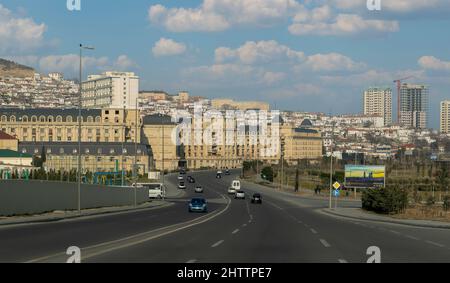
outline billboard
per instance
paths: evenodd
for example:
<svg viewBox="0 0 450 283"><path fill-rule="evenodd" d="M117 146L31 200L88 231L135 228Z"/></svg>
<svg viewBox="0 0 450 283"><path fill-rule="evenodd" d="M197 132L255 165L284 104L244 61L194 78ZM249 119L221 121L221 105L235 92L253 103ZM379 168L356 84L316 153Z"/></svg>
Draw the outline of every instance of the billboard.
<svg viewBox="0 0 450 283"><path fill-rule="evenodd" d="M366 188L377 187L384 187L385 183L385 166L373 166L351 165L345 165L345 187L362 187Z"/></svg>

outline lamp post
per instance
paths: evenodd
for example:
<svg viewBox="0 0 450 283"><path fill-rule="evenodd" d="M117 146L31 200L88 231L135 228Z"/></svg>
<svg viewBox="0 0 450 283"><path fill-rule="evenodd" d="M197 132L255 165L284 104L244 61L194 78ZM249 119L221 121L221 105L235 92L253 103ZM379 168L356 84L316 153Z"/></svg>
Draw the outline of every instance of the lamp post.
<svg viewBox="0 0 450 283"><path fill-rule="evenodd" d="M79 60L79 90L78 121L78 175L78 202L78 211L81 215L81 161L81 149L82 121L81 123L82 115L82 51L85 50L94 50L94 47L87 46L83 46L83 44L80 44L79 49L80 47L79 53L80 51Z"/></svg>
<svg viewBox="0 0 450 283"><path fill-rule="evenodd" d="M335 122L333 121L332 131L331 142L330 149L331 147L330 164L330 183L329 202L329 209L332 209L332 200L333 182L333 162L334 144L334 136Z"/></svg>

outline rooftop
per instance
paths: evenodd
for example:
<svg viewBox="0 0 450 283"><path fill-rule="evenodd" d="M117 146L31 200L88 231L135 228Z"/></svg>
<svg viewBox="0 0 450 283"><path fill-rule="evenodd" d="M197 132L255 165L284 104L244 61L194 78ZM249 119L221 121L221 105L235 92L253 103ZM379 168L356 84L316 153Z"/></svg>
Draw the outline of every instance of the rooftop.
<svg viewBox="0 0 450 283"><path fill-rule="evenodd" d="M12 136L8 134L1 131L0 132L0 140L15 140L17 139Z"/></svg>
<svg viewBox="0 0 450 283"><path fill-rule="evenodd" d="M0 157L5 158L21 158L19 157L26 158L31 158L32 156L32 155L11 150L1 150L0 148Z"/></svg>

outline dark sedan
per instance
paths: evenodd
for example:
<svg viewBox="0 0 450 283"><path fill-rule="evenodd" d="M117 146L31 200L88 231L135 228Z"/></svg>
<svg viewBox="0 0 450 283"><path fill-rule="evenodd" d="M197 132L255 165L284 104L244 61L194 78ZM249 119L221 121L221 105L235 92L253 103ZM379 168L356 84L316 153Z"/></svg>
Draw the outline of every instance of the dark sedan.
<svg viewBox="0 0 450 283"><path fill-rule="evenodd" d="M251 203L258 204L262 204L262 198L260 194L255 194L252 196Z"/></svg>

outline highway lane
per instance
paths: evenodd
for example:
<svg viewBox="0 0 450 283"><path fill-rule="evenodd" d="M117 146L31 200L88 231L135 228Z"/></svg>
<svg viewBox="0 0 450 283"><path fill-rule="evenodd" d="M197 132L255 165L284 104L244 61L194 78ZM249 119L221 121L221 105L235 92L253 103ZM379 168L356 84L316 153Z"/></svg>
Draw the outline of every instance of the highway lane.
<svg viewBox="0 0 450 283"><path fill-rule="evenodd" d="M187 202L189 197L193 196L191 183L189 184L186 196L181 199L170 199L171 205L163 208L150 209L121 213L110 214L55 222L0 227L0 262L24 262L64 251L71 246L77 246L81 248L131 236L175 224L193 220L202 215L187 213ZM211 213L224 206L223 203L213 201L209 207ZM205 196L213 200L219 200L219 194L207 190ZM170 176L169 180L173 185L177 183L176 176Z"/></svg>
<svg viewBox="0 0 450 283"><path fill-rule="evenodd" d="M249 204L249 201L233 200L229 209L225 213L211 221L171 235L89 259L90 262L224 262L329 262L334 263L357 262L366 262L369 257L366 253L369 247L376 246L381 248L381 262L450 262L449 230L427 229L397 225L364 222L337 218L319 213L317 209L327 207L328 202L324 200L297 199L293 201L291 196L263 189L255 185L248 185L244 188L250 195L254 192L263 192L264 202L262 206ZM198 173L197 178L220 193L226 193L226 189L233 178L228 176L221 180L215 180L212 173ZM354 202L345 202L341 204L353 207L358 204Z"/></svg>
<svg viewBox="0 0 450 283"><path fill-rule="evenodd" d="M172 200L172 206L155 210L142 211L106 216L43 224L37 224L4 229L0 229L0 261L24 261L57 253L72 245L82 248L82 262L244 262L252 263L263 262L366 262L369 256L365 254L369 246L378 246L382 253L382 262L450 262L450 230L420 228L393 224L377 223L339 218L322 214L319 209L329 206L327 201L298 198L253 184L245 184L244 188L250 196L254 192L262 192L264 201L263 205L252 204L247 200L228 199L227 188L236 176L227 176L217 181L214 172L200 172L192 174L205 189L204 195L209 201L210 214L192 214L187 212L187 200L194 196L193 185L189 184L184 197L178 200ZM168 232L158 231L125 245L121 242L116 248L111 248L115 243L90 253L91 246L196 219L203 219L210 215L214 217L199 224ZM354 207L361 204L355 202L344 202L339 205ZM90 255L83 259L83 251ZM176 182L173 176L168 180Z"/></svg>

